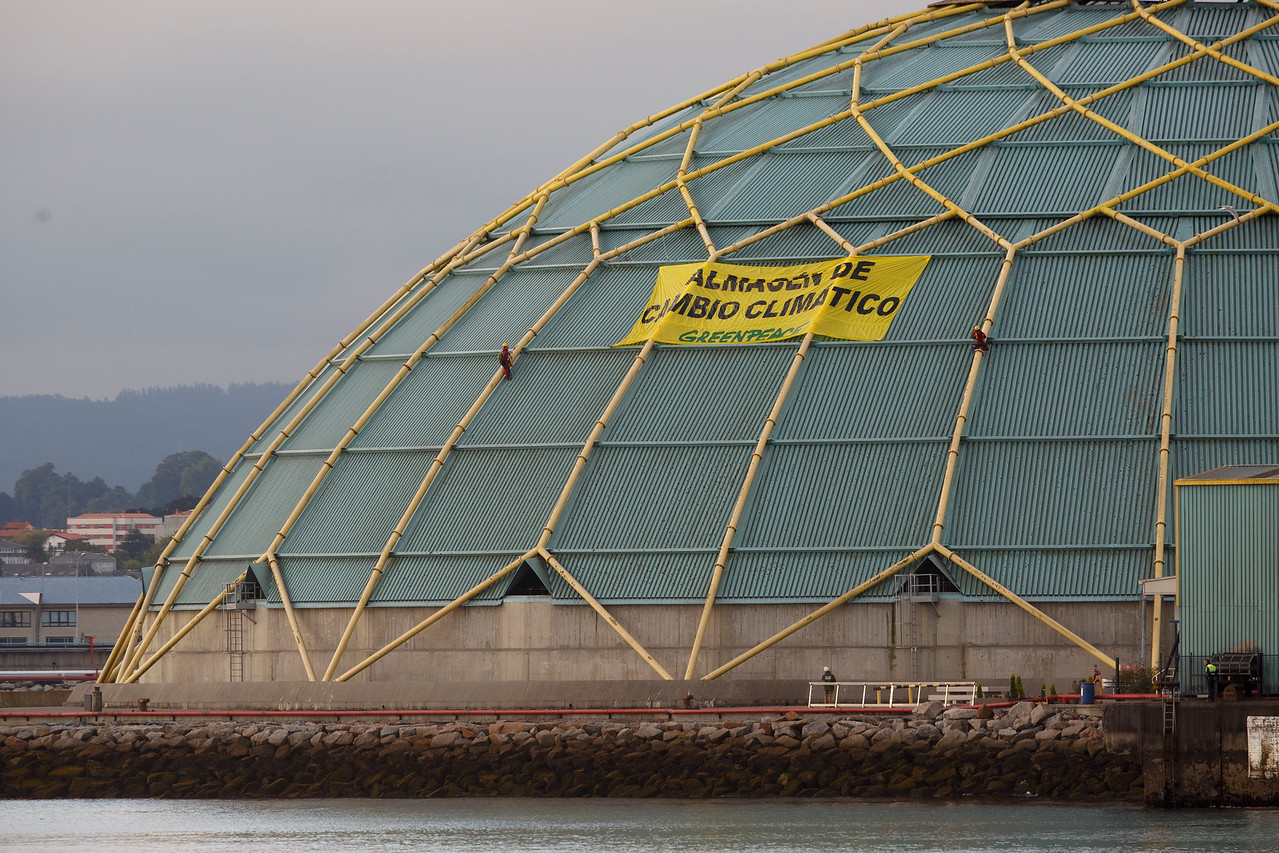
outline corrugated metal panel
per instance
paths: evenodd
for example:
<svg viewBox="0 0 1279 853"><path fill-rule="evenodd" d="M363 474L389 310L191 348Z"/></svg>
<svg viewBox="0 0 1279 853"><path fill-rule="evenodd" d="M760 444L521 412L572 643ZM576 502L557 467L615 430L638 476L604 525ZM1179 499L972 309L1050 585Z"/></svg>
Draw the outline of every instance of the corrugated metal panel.
<svg viewBox="0 0 1279 853"><path fill-rule="evenodd" d="M767 261L774 262L816 260L842 256L846 253L839 244L816 226L803 222L776 234L758 241L726 258L732 262L747 263L754 261Z"/></svg>
<svg viewBox="0 0 1279 853"><path fill-rule="evenodd" d="M609 155L617 153L645 140L656 136L675 126L694 119L703 112L704 108L701 104L693 104L685 109L675 113L650 127L638 129L628 139L614 145L608 153Z"/></svg>
<svg viewBox="0 0 1279 853"><path fill-rule="evenodd" d="M797 97L784 95L770 98L706 122L699 136L697 150L704 154L715 152L739 152L770 141L793 131L803 128L848 109L848 100L837 95L827 96Z"/></svg>
<svg viewBox="0 0 1279 853"><path fill-rule="evenodd" d="M675 259L692 260L706 255L706 250L698 231L691 225L626 252L616 261L608 263L634 263L641 262L670 263ZM611 227L602 230L600 239L602 251L607 252L629 244L650 233L650 229L618 229Z"/></svg>
<svg viewBox="0 0 1279 853"><path fill-rule="evenodd" d="M999 338L1096 338L1160 336L1166 334L1169 299L1174 272L1172 255L1130 254L1100 254L1096 255L1031 255L1015 258L992 335L997 344ZM1122 306L1124 310L1114 310L1111 306Z"/></svg>
<svg viewBox="0 0 1279 853"><path fill-rule="evenodd" d="M429 355L417 364L384 402L351 444L351 448L430 447L442 445L498 369L498 350L494 349L491 354L480 356Z"/></svg>
<svg viewBox="0 0 1279 853"><path fill-rule="evenodd" d="M904 34L890 42L894 47L953 31L976 21L985 20L992 16L989 10L978 10L974 15L964 16L947 16L932 20L923 20L913 23Z"/></svg>
<svg viewBox="0 0 1279 853"><path fill-rule="evenodd" d="M544 210L537 223L544 229L572 227L590 220L626 203L673 178L681 161L673 159L629 159L613 165L581 180L591 182L578 195L561 203L556 203L551 210Z"/></svg>
<svg viewBox="0 0 1279 853"><path fill-rule="evenodd" d="M1279 341L1225 341L1201 342L1182 341L1178 351L1177 392L1178 405L1174 423L1175 432L1196 435L1259 435L1269 437L1279 436L1279 395L1275 395L1275 384L1279 376Z"/></svg>
<svg viewBox="0 0 1279 853"><path fill-rule="evenodd" d="M1212 437L1201 437L1195 438L1176 436L1171 446L1170 473L1172 480L1226 465L1279 465L1279 437L1248 439Z"/></svg>
<svg viewBox="0 0 1279 853"><path fill-rule="evenodd" d="M943 252L947 254L997 252L1001 258L1004 252L994 242L971 226L951 219L914 233L882 246L867 255L925 255ZM765 259L778 263L809 259L827 259L845 256L842 246L823 231L805 222L754 243L731 257L743 263L748 259ZM822 218L854 247L861 246L915 224L920 220L833 221L827 217Z"/></svg>
<svg viewBox="0 0 1279 853"><path fill-rule="evenodd" d="M702 553L605 554L557 548L556 557L570 574L593 596L605 605L628 602L647 603L704 601L710 576L715 560L715 551L708 549ZM581 601L580 597L560 575L552 570L548 587L555 599L562 601Z"/></svg>
<svg viewBox="0 0 1279 853"><path fill-rule="evenodd" d="M433 350L441 353L483 350L499 351L502 343L515 343L573 282L581 270L569 268L529 269L518 267L507 272L477 304L476 308L469 311L444 335Z"/></svg>
<svg viewBox="0 0 1279 853"><path fill-rule="evenodd" d="M946 441L909 443L776 445L765 453L735 545L741 548L871 548L889 551L921 548L928 541L937 506L946 455Z"/></svg>
<svg viewBox="0 0 1279 853"><path fill-rule="evenodd" d="M725 571L717 597L717 604L772 602L827 602L847 592L907 556L911 551L894 550L798 552L778 551L738 551L734 553ZM891 580L863 594L857 601L883 597L881 589L891 589Z"/></svg>
<svg viewBox="0 0 1279 853"><path fill-rule="evenodd" d="M396 551L402 553L418 553L496 551L519 553L534 546L567 479L580 447L566 448L496 449L457 449L451 454L410 523Z"/></svg>
<svg viewBox="0 0 1279 853"><path fill-rule="evenodd" d="M757 160L752 158L723 167L686 183L688 190L704 219L713 219L708 213L731 188L743 180L757 165ZM620 225L639 223L656 223L667 224L682 220L690 215L690 211L681 193L676 188L650 200L617 217L615 221ZM691 159L689 173L713 164L720 159L697 156Z"/></svg>
<svg viewBox="0 0 1279 853"><path fill-rule="evenodd" d="M1038 86L1027 73L1010 60L1005 58L1006 48L995 52L999 54L1001 61L993 66L972 71L959 78L937 86L937 91L955 91L972 95L978 92L999 89L1019 90L1026 94ZM1052 62L1048 62L1046 67L1051 67ZM952 51L956 46L951 46Z"/></svg>
<svg viewBox="0 0 1279 853"><path fill-rule="evenodd" d="M1204 56L1184 65L1169 71L1157 78L1159 83L1172 82L1203 82L1214 83L1234 81L1253 81L1257 79L1248 72L1234 67L1209 56ZM1230 57L1249 64L1255 54L1249 48L1250 44L1254 45L1265 42L1255 39L1248 42L1238 43L1226 46L1222 52ZM1178 50L1177 57L1180 58L1184 49Z"/></svg>
<svg viewBox="0 0 1279 853"><path fill-rule="evenodd" d="M1124 82L1166 62L1169 55L1169 46L1160 42L1113 42L1098 41L1080 44L1071 55L1071 61L1060 63L1050 72L1046 73L1051 81L1061 86L1089 86L1096 90Z"/></svg>
<svg viewBox="0 0 1279 853"><path fill-rule="evenodd" d="M485 277L474 275L452 275L443 280L432 293L412 309L369 350L369 355L408 355L418 350L432 334L438 330L475 292L485 282ZM475 263L492 263L492 258L488 257Z"/></svg>
<svg viewBox="0 0 1279 853"><path fill-rule="evenodd" d="M1067 343L1045 344L996 343L995 356L983 361L983 375L967 427L969 436L1058 436L1157 435L1163 394L1164 343L1153 341L1137 343Z"/></svg>
<svg viewBox="0 0 1279 853"><path fill-rule="evenodd" d="M1238 643L1254 643L1261 652L1273 655L1279 646L1279 620L1275 620L1275 591L1279 586L1279 553L1273 546L1274 532L1279 521L1279 485L1209 485L1179 486L1179 610L1182 649L1200 659L1214 653L1232 651Z"/></svg>
<svg viewBox="0 0 1279 853"><path fill-rule="evenodd" d="M824 70L844 62L851 61L869 45L867 42L878 40L879 36L867 35L856 42L837 51L831 51L773 72L754 83L744 92L744 97L749 97ZM808 84L797 91L806 91L816 88L825 89L824 80Z"/></svg>
<svg viewBox="0 0 1279 853"><path fill-rule="evenodd" d="M179 594L175 602L175 608L184 609L202 609L215 599L224 598L226 585L233 582L248 569L248 561L244 560L234 561L211 561L203 562L194 569L190 578ZM170 590L179 572L173 572L171 578L167 578Z"/></svg>
<svg viewBox="0 0 1279 853"><path fill-rule="evenodd" d="M1188 336L1229 335L1279 337L1279 300L1275 296L1275 282L1279 281L1279 254L1192 254L1187 259L1180 332Z"/></svg>
<svg viewBox="0 0 1279 853"><path fill-rule="evenodd" d="M1172 249L1144 233L1103 215L1099 215L1052 234L1018 253L1019 259L1046 253L1066 252L1086 254L1100 252L1145 252L1172 253ZM1019 226L1009 232L1010 239L1017 241L1038 233L1058 223L1058 219L1029 219L1020 221ZM1158 219L1142 218L1145 224L1163 233L1175 227L1175 223L1165 218Z"/></svg>
<svg viewBox="0 0 1279 853"><path fill-rule="evenodd" d="M1004 548L1034 548L1040 546L1083 546L1096 548L1149 543L1153 537L1158 449L1157 439L1134 441L971 441L961 449L945 538L957 552L968 546L992 546Z"/></svg>
<svg viewBox="0 0 1279 853"><path fill-rule="evenodd" d="M1210 481L1236 481L1240 480L1249 482L1260 479L1279 480L1279 466L1273 465L1229 465L1191 475L1180 479L1178 485Z"/></svg>
<svg viewBox="0 0 1279 853"><path fill-rule="evenodd" d="M389 563L370 601L372 605L385 604L446 604L453 601L509 564L516 554L506 555L427 557L398 557ZM477 602L498 602L516 573L512 573L473 598Z"/></svg>
<svg viewBox="0 0 1279 853"><path fill-rule="evenodd" d="M638 441L654 442L756 440L798 347L796 342L775 346L753 347L722 346L662 347L651 354L610 422L603 440L609 442Z"/></svg>
<svg viewBox="0 0 1279 853"><path fill-rule="evenodd" d="M878 218L899 217L926 217L936 214L936 203L928 199L928 204L924 204L925 196L902 178L893 183L838 206L829 211L824 218L869 216ZM828 195L828 200L832 200L896 174L892 164L877 151L866 158L864 168L852 176L846 186L836 188ZM941 149L911 149L908 153L900 156L909 156L911 161L906 165L912 165L941 152Z"/></svg>
<svg viewBox="0 0 1279 853"><path fill-rule="evenodd" d="M627 349L603 353L528 353L515 363L512 381L503 383L481 411L458 443L458 447L488 444L499 444L569 442L580 445L586 438L632 362L635 354Z"/></svg>
<svg viewBox="0 0 1279 853"><path fill-rule="evenodd" d="M620 341L631 329L648 302L658 273L657 266L606 264L597 269L592 276L557 313L530 346L533 348L590 347L608 347Z"/></svg>
<svg viewBox="0 0 1279 853"><path fill-rule="evenodd" d="M1094 144L1049 146L997 145L988 152L992 159L989 172L983 175L980 184L969 203L969 210L979 216L990 213L1020 213L1028 215L1054 214L1065 217L1099 204L1114 195L1106 190L1112 172L1124 151L1120 145Z"/></svg>
<svg viewBox="0 0 1279 853"><path fill-rule="evenodd" d="M960 145L996 132L1029 116L1028 107L1033 97L1031 93L1015 90L991 91L950 91L938 92L921 113L914 117L909 124L893 134L890 144Z"/></svg>
<svg viewBox="0 0 1279 853"><path fill-rule="evenodd" d="M958 549L962 558L1024 598L1033 602L1072 600L1133 600L1139 593L1139 580L1150 576L1154 548L1097 549L1093 550L1036 550L1032 548L1000 550ZM1002 596L961 568L952 565L949 572L967 601L1004 601Z"/></svg>
<svg viewBox="0 0 1279 853"><path fill-rule="evenodd" d="M808 354L773 435L776 441L880 438L949 438L971 360L968 347L961 344L930 344L910 346L891 346L875 343L855 344L834 343L813 345Z"/></svg>
<svg viewBox="0 0 1279 853"><path fill-rule="evenodd" d="M1271 12L1254 4L1238 4L1221 8L1208 7L1192 5L1187 7L1186 13L1188 17L1179 22L1179 29L1186 34L1205 43L1210 43L1233 34L1265 19Z"/></svg>
<svg viewBox="0 0 1279 853"><path fill-rule="evenodd" d="M296 450L331 449L342 439L402 367L399 361L361 361L352 366L304 421L295 433L285 440L280 449L287 451Z"/></svg>
<svg viewBox="0 0 1279 853"><path fill-rule="evenodd" d="M285 410L251 447L248 452L261 454L278 436L281 430L292 422L297 413L306 405L331 377L336 370L332 365L323 368L320 374ZM261 417L266 418L271 412L263 412ZM253 426L259 426L261 421Z"/></svg>
<svg viewBox="0 0 1279 853"><path fill-rule="evenodd" d="M1070 110L1005 138L1000 145L1048 142L1117 142L1116 133L1101 124L1075 111ZM1121 126L1130 126L1136 93L1130 89L1115 93L1089 106L1090 111ZM1063 106L1061 100L1051 93L1045 91L1030 95L1033 100L1026 110L1026 118L1044 115ZM1079 99L1090 93L1087 89L1069 88L1064 90L1072 98Z"/></svg>
<svg viewBox="0 0 1279 853"><path fill-rule="evenodd" d="M854 149L864 151L875 150L871 139L856 121L850 117L802 136L779 147L782 151L809 150ZM929 91L924 93L896 100L884 105L867 109L865 115L874 130L882 137L890 136L897 127L911 123L913 115L935 96L935 92ZM872 96L868 95L862 98L863 109L872 100Z"/></svg>
<svg viewBox="0 0 1279 853"><path fill-rule="evenodd" d="M1279 75L1279 40L1254 37L1247 42L1246 62L1260 70L1273 75Z"/></svg>
<svg viewBox="0 0 1279 853"><path fill-rule="evenodd" d="M971 254L997 254L1001 259L1005 250L983 233L970 225L957 219L950 219L900 238L879 248L875 253L891 255L928 255L943 253L948 255ZM874 234L859 235L850 224L835 224L836 230L845 235L855 245L892 233L915 223L905 220L884 222ZM984 223L998 232L1008 230L1012 223L994 221Z"/></svg>
<svg viewBox="0 0 1279 853"><path fill-rule="evenodd" d="M757 159L759 167L738 192L722 197L721 201L702 211L708 218L720 220L780 221L816 208L836 194L837 188L847 186L852 179L863 172L870 161L883 158L878 152L831 152L795 154L765 154Z"/></svg>
<svg viewBox="0 0 1279 853"><path fill-rule="evenodd" d="M1166 41L1170 38L1162 31L1140 19L1136 19L1107 29L1095 37L1099 40L1125 40ZM1179 17L1180 9L1172 9L1156 14L1157 18L1167 24L1176 28ZM1123 9L1124 14L1130 9Z"/></svg>
<svg viewBox="0 0 1279 853"><path fill-rule="evenodd" d="M851 92L851 87L854 75L854 70L851 66L807 84L797 87L791 91L796 94L803 95L810 95L816 93L838 94L845 95ZM823 67L829 68L842 62L851 61L856 58L858 51L854 50L842 53L837 57L829 59ZM868 67L874 64L874 60L864 67ZM814 71L818 66L813 66Z"/></svg>
<svg viewBox="0 0 1279 853"><path fill-rule="evenodd" d="M679 132L632 155L633 159L640 160L646 158L681 158L687 147L691 134L691 125L690 128ZM686 119L694 119L705 110L698 109L688 115ZM632 147L633 143L623 143L626 149ZM605 158L596 158L597 162ZM624 149L619 147L619 151Z"/></svg>
<svg viewBox="0 0 1279 853"><path fill-rule="evenodd" d="M989 42L981 44L953 47L941 43L911 51L911 61L903 64L900 59L892 62L871 63L863 73L863 91L867 93L883 90L900 91L979 64L1006 52L1006 45L1001 42Z"/></svg>
<svg viewBox="0 0 1279 853"><path fill-rule="evenodd" d="M581 234L543 251L521 266L525 268L541 266L568 265L583 267L593 258L593 251L590 234ZM549 234L542 233L535 229L526 243L525 251L546 244L562 235L558 233Z"/></svg>
<svg viewBox="0 0 1279 853"><path fill-rule="evenodd" d="M296 607L319 606L334 604L353 604L358 601L376 563L375 558L337 558L291 557L281 561L281 572L293 603ZM267 599L269 603L281 604L278 592Z"/></svg>
<svg viewBox="0 0 1279 853"><path fill-rule="evenodd" d="M1147 86L1139 122L1133 131L1151 141L1174 140L1182 143L1203 140L1233 141L1244 137L1253 129L1259 85L1235 86Z"/></svg>
<svg viewBox="0 0 1279 853"><path fill-rule="evenodd" d="M436 456L433 451L388 453L346 453L341 456L298 520L279 552L285 554L379 554Z"/></svg>
<svg viewBox="0 0 1279 853"><path fill-rule="evenodd" d="M192 525L187 534L177 546L170 558L171 564L184 564L194 552L198 545L230 503L233 497L246 480L256 459L246 459L241 462L224 482L212 500ZM268 467L273 463L267 462Z"/></svg>
<svg viewBox="0 0 1279 853"><path fill-rule="evenodd" d="M223 528L219 532L206 553L208 557L246 556L254 559L265 551L320 469L323 461L323 455L276 456L265 467Z"/></svg>
<svg viewBox="0 0 1279 853"><path fill-rule="evenodd" d="M722 540L729 513L738 493L752 448L748 446L600 446L594 452L567 513L551 543L554 550L595 549L606 551L645 549L716 549Z"/></svg>
<svg viewBox="0 0 1279 853"><path fill-rule="evenodd" d="M933 257L904 303L885 338L889 342L903 341L967 339L972 326L984 316L1002 264L1002 256L988 257Z"/></svg>
<svg viewBox="0 0 1279 853"><path fill-rule="evenodd" d="M1044 41L1079 31L1109 21L1131 10L1114 6L1070 6L1056 14L1043 14L1030 17L1021 22L1017 29L1018 41L1036 42ZM1109 31L1104 29L1098 36L1103 38Z"/></svg>
<svg viewBox="0 0 1279 853"><path fill-rule="evenodd" d="M1192 263L1196 263L1197 256L1210 253L1262 250L1279 250L1279 217L1263 216L1232 228L1209 239L1188 251L1188 255ZM1192 218L1192 233L1200 233L1223 222L1222 216L1229 215L1223 211L1215 211L1208 216ZM1262 195L1271 195L1264 191Z"/></svg>
<svg viewBox="0 0 1279 853"><path fill-rule="evenodd" d="M1000 13L991 14L990 10L986 10L984 14L979 12L976 19L984 19L984 25L967 32L956 32L937 45L951 49L957 49L976 46L1007 48ZM967 26L977 22L973 17L957 19L955 27Z"/></svg>
<svg viewBox="0 0 1279 853"><path fill-rule="evenodd" d="M898 179L891 184L834 208L829 214L831 218L865 216L878 218L927 217L943 212L945 207L904 179ZM943 194L956 199L967 187L986 152L974 151L955 157L916 174L926 183ZM840 188L829 197L836 198L860 187L870 186L879 180L895 173L891 163L881 156L878 160L870 160L865 171L854 176L853 184ZM905 148L895 152L900 160L908 167L924 162L947 151L942 148Z"/></svg>

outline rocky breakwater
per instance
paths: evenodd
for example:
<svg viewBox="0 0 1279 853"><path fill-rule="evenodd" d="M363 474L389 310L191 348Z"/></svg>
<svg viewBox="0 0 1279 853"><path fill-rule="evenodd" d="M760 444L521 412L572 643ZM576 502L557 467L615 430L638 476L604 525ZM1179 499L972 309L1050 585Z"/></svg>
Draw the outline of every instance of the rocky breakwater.
<svg viewBox="0 0 1279 853"><path fill-rule="evenodd" d="M0 796L7 798L92 797L441 797L445 796L740 797L1016 798L1038 796L1069 800L1141 799L1140 767L1105 750L1098 718L1082 717L1069 707L1021 703L1007 710L921 706L908 718L789 714L758 718L647 722L594 721L449 723L415 725L195 722L133 725L0 726Z"/></svg>

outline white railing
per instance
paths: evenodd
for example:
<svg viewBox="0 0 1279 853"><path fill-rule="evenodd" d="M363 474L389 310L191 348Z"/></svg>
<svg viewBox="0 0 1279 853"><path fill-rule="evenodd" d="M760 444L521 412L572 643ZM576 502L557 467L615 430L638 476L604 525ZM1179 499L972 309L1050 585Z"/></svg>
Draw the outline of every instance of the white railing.
<svg viewBox="0 0 1279 853"><path fill-rule="evenodd" d="M815 681L809 683L808 707L814 708L869 707L912 707L924 701L941 701L943 705L974 704L979 686L976 682L831 682Z"/></svg>

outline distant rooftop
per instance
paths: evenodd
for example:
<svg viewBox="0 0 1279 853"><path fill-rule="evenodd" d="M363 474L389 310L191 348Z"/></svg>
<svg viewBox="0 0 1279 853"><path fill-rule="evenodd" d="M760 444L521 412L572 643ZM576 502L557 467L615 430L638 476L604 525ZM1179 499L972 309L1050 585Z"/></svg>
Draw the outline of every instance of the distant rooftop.
<svg viewBox="0 0 1279 853"><path fill-rule="evenodd" d="M138 579L127 576L104 577L0 577L0 606L30 606L33 602L22 597L21 593L41 593L41 607L73 605L87 606L98 605L132 605L142 593L142 585Z"/></svg>

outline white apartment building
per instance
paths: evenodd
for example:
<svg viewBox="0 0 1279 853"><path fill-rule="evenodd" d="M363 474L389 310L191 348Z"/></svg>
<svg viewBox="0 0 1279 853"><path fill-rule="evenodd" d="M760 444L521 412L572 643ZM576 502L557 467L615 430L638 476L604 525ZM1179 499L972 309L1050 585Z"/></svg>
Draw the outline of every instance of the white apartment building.
<svg viewBox="0 0 1279 853"><path fill-rule="evenodd" d="M131 530L136 530L144 534L155 537L159 534L162 523L161 519L145 513L89 513L67 519L67 533L86 535L91 544L103 547L109 552L113 552Z"/></svg>

